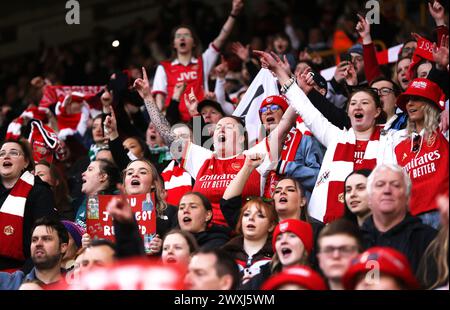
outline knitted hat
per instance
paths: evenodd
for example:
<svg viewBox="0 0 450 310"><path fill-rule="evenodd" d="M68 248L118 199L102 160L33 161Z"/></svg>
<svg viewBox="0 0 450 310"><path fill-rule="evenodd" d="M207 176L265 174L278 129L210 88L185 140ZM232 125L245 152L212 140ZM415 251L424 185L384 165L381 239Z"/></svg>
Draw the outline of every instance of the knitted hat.
<svg viewBox="0 0 450 310"><path fill-rule="evenodd" d="M409 100L410 96L416 96L427 99L431 101L441 110L445 110L445 95L440 87L435 83L425 78L416 78L411 82L405 92L402 93L397 99L397 106L404 111L406 111L406 105Z"/></svg>
<svg viewBox="0 0 450 310"><path fill-rule="evenodd" d="M279 105L283 112L285 112L289 106L289 104L285 96L275 95L274 96L270 96L265 98L262 102L260 108L260 109L266 106L271 105Z"/></svg>
<svg viewBox="0 0 450 310"><path fill-rule="evenodd" d="M351 262L350 266L342 280L345 288L349 290L354 290L358 276L373 270L373 264L367 264L371 261L376 262L379 267L379 272L392 276L400 280L410 289L418 289L419 285L411 270L410 265L406 257L401 253L393 248L383 247L373 247L362 253Z"/></svg>
<svg viewBox="0 0 450 310"><path fill-rule="evenodd" d="M74 240L78 248L82 247L81 246L81 242L82 236L85 232L85 230L80 226L76 223L71 221L63 220L61 221L66 228L67 230Z"/></svg>
<svg viewBox="0 0 450 310"><path fill-rule="evenodd" d="M308 223L300 220L294 219L288 219L280 222L276 227L273 234L272 247L273 245L273 251L276 252L275 246L277 237L281 234L287 232L291 232L298 236L302 241L307 252L311 253L313 246L313 233L311 225Z"/></svg>
<svg viewBox="0 0 450 310"><path fill-rule="evenodd" d="M269 278L263 285L261 289L264 290L274 290L278 288L283 285L290 284L296 284L306 289L311 290L327 290L327 287L322 277L316 272L310 268L306 266L296 266L288 268L277 274Z"/></svg>
<svg viewBox="0 0 450 310"><path fill-rule="evenodd" d="M363 55L363 49L362 45L358 43L358 44L353 45L348 51L349 55L351 53L356 53L360 55Z"/></svg>

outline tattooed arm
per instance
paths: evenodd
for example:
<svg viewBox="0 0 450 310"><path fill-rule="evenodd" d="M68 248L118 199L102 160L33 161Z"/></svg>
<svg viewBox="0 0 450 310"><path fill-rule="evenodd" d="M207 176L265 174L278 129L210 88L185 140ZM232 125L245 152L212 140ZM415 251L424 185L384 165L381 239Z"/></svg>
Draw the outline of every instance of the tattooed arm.
<svg viewBox="0 0 450 310"><path fill-rule="evenodd" d="M175 134L171 131L171 127L169 123L165 117L158 108L156 103L154 99L144 99L144 103L152 123L154 124L157 130L166 143L169 147L174 142L176 138Z"/></svg>
<svg viewBox="0 0 450 310"><path fill-rule="evenodd" d="M158 107L153 96L151 94L149 81L147 75L145 68L142 68L143 75L143 79L136 79L134 83L134 87L138 92L143 99L148 113L152 123L154 124L159 133L171 150L171 153L173 151L171 145L175 142L184 148L184 143L179 144L181 142L177 138L175 134L171 131L171 127L169 123ZM179 148L176 148L176 152L179 152Z"/></svg>

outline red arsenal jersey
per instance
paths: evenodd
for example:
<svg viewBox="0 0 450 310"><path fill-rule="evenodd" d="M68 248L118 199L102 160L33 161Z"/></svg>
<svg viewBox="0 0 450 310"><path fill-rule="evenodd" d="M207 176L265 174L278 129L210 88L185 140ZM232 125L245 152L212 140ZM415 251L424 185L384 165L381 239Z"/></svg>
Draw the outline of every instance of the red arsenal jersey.
<svg viewBox="0 0 450 310"><path fill-rule="evenodd" d="M190 143L186 152L186 155L182 162L183 167L188 171L195 180L193 191L203 194L211 203L213 207L213 216L212 223L221 225L228 226L224 218L220 209L220 200L228 186L243 166L245 161L245 155L241 154L230 158L220 159L212 152L200 146ZM259 144L252 148L251 151L266 154L264 162L255 170L252 173L244 188L242 196L244 198L251 196L262 196L262 188L261 184L264 184L264 177L270 166L270 161L266 141L266 139Z"/></svg>
<svg viewBox="0 0 450 310"><path fill-rule="evenodd" d="M167 90L168 94L165 105L168 107L172 98L175 86L177 83L182 82L186 83L186 90L190 93L192 88L199 102L204 99L203 76L203 70L202 59L199 57L198 62L194 63L191 62L189 65L185 66L179 63L174 64L168 61L161 63L167 75ZM191 118L184 100L184 96L180 96L179 110L183 121L188 122Z"/></svg>
<svg viewBox="0 0 450 310"><path fill-rule="evenodd" d="M209 47L199 58L192 58L190 63L186 65L181 64L177 59L170 61L163 61L157 69L154 80L152 93L156 94L160 93L166 95L166 106L168 106L172 97L175 85L180 82L185 82L187 85L185 92L189 93L193 87L196 96L199 101L204 100L204 92L208 90L208 76L216 61L219 54L219 52L212 43ZM180 99L179 110L183 121L187 123L191 118L184 101L184 95L181 95Z"/></svg>
<svg viewBox="0 0 450 310"><path fill-rule="evenodd" d="M412 181L412 189L410 207L410 211L412 215L416 215L437 209L435 200L438 195L448 191L449 181L449 164L448 160L449 150L449 143L441 133L436 133L427 141L421 137L413 140L409 138L396 145L395 152L398 164L408 173Z"/></svg>

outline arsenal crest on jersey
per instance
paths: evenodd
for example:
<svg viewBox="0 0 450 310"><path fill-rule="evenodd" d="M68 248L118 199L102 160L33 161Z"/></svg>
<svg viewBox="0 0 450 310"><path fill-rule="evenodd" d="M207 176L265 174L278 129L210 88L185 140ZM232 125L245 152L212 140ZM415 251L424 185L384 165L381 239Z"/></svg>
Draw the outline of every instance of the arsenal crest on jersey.
<svg viewBox="0 0 450 310"><path fill-rule="evenodd" d="M10 225L6 225L8 226L5 226L3 231L6 236L10 236L14 234L14 228Z"/></svg>

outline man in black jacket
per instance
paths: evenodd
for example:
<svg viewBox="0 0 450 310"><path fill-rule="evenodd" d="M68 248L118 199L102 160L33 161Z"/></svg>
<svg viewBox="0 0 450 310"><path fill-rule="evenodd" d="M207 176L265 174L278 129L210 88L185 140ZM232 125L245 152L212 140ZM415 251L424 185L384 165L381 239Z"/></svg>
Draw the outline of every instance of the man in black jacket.
<svg viewBox="0 0 450 310"><path fill-rule="evenodd" d="M403 253L408 259L414 272L416 272L421 258L430 242L435 238L437 232L432 228L421 223L420 219L412 216L408 213L411 190L411 181L409 177L399 166L393 165L380 165L375 168L368 179L367 186L369 198L369 206L372 212L372 216L367 219L361 228L363 235L366 248L377 246L381 246L392 247Z"/></svg>

